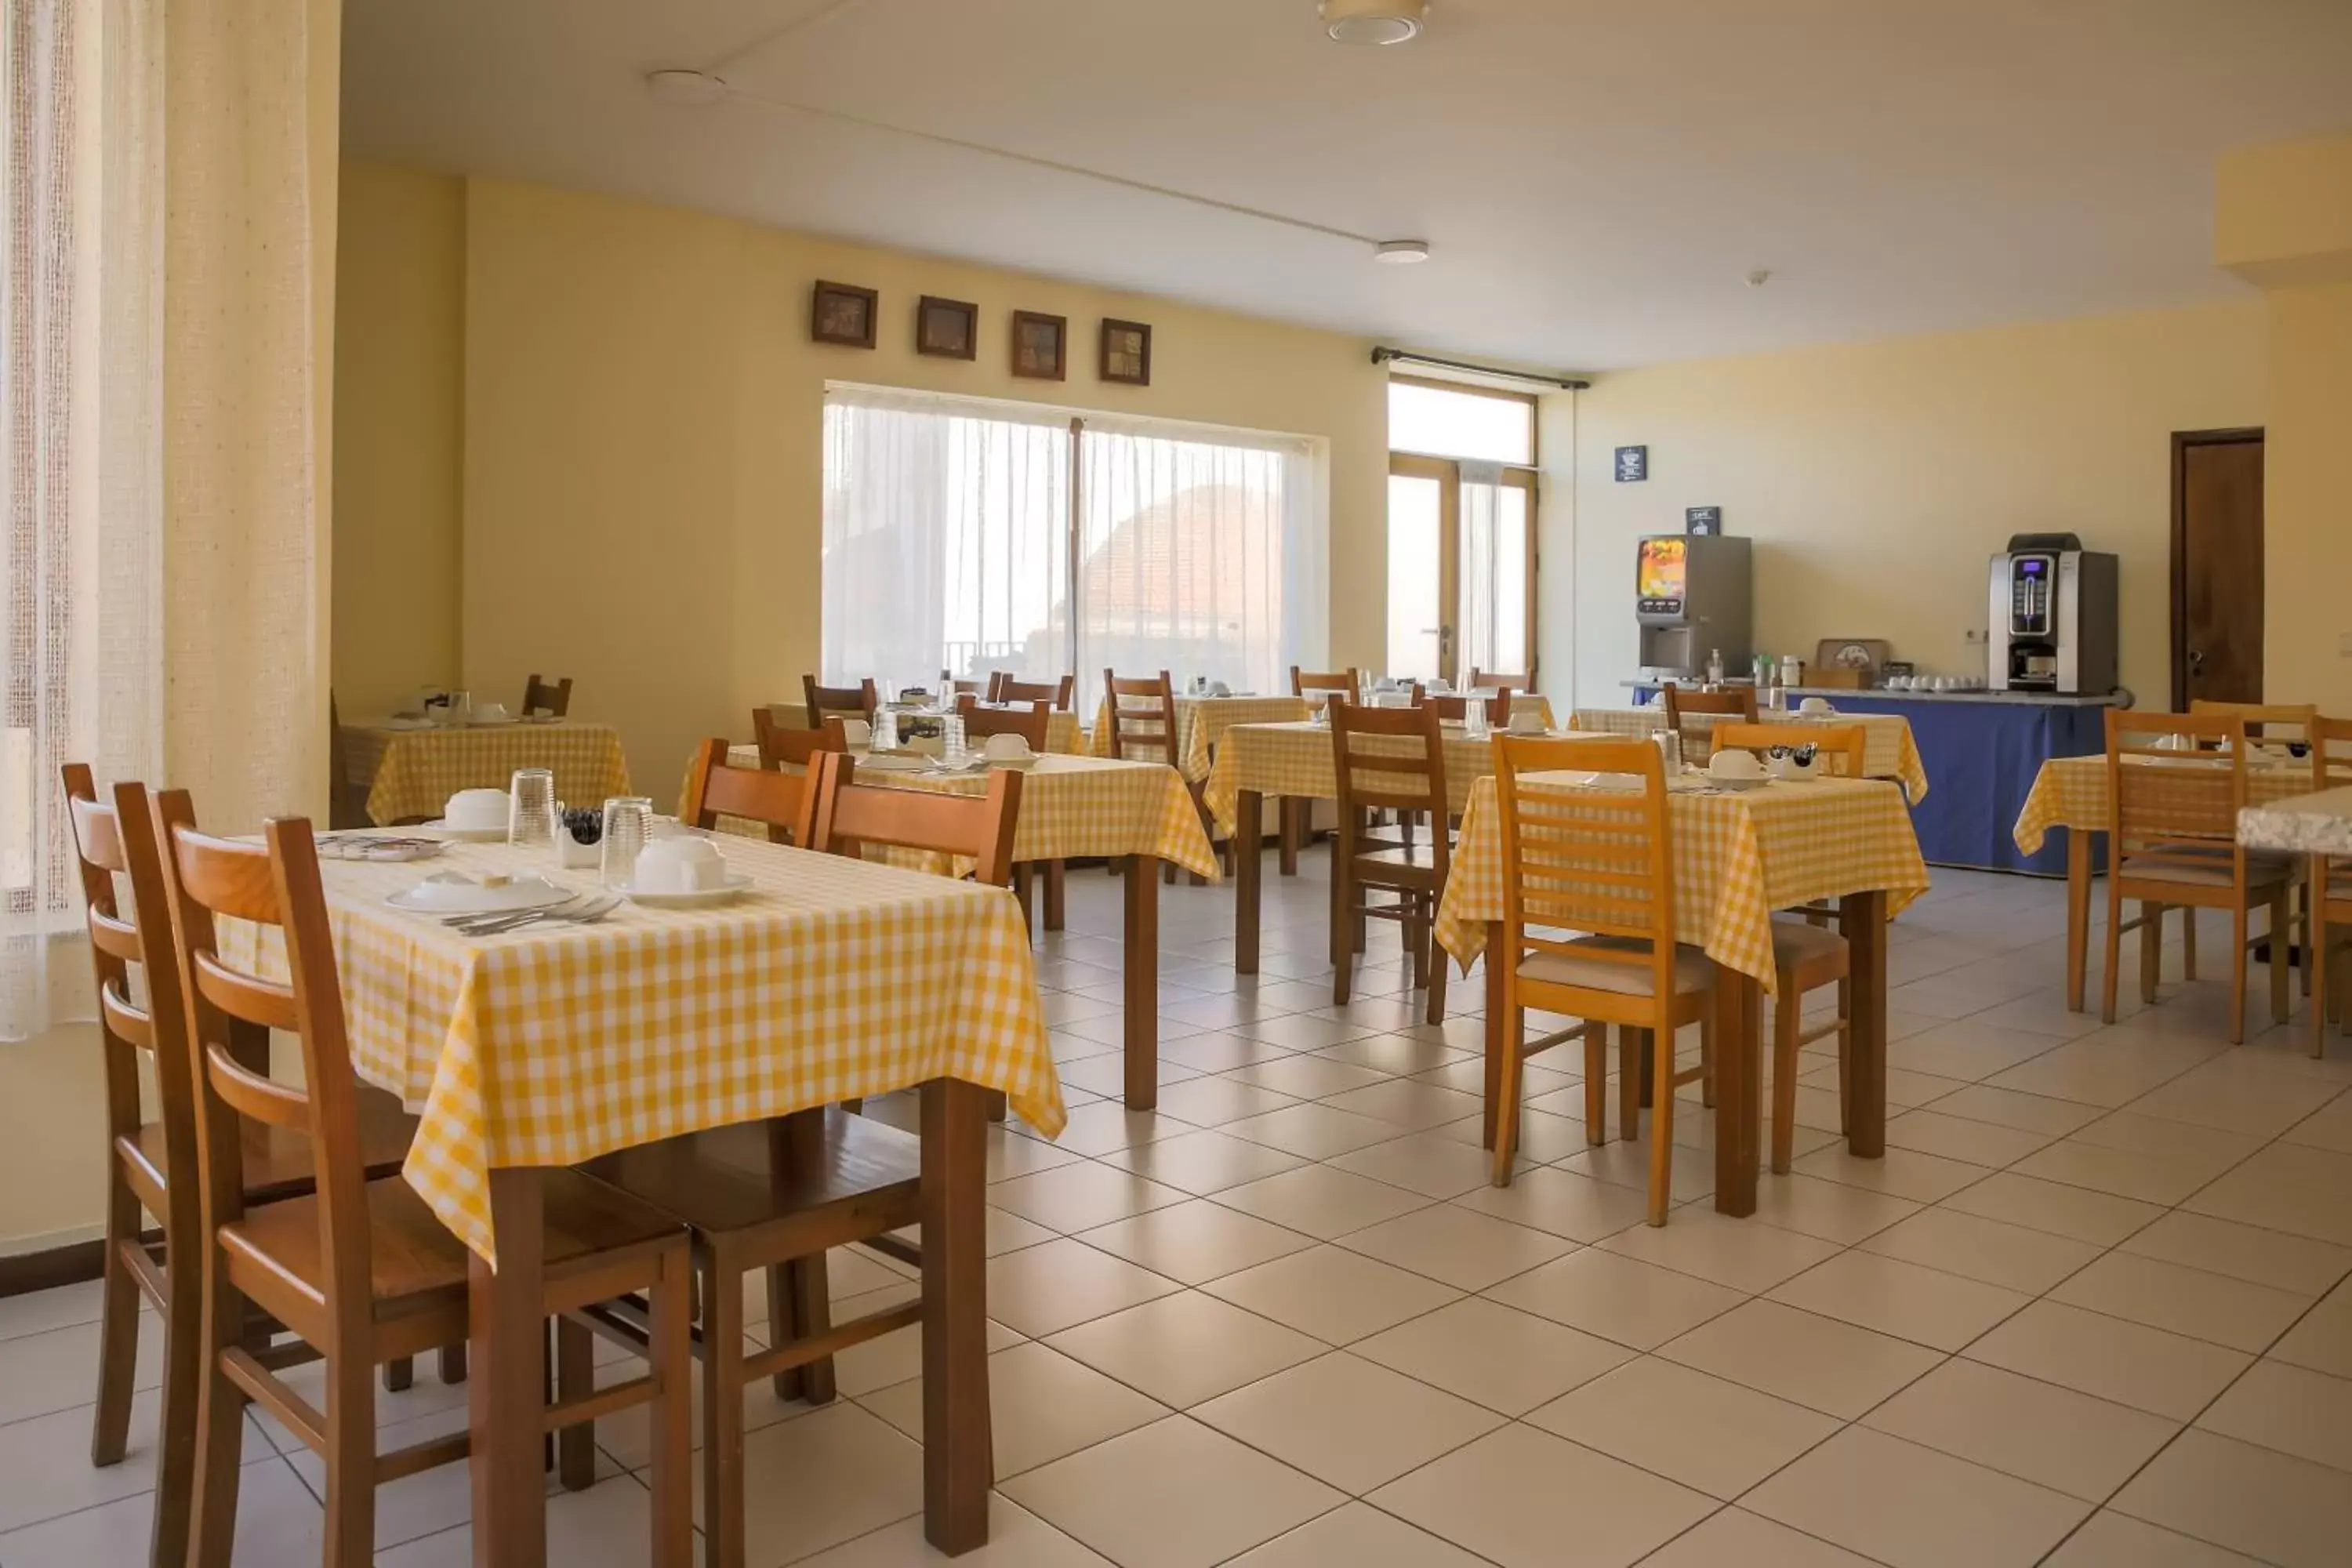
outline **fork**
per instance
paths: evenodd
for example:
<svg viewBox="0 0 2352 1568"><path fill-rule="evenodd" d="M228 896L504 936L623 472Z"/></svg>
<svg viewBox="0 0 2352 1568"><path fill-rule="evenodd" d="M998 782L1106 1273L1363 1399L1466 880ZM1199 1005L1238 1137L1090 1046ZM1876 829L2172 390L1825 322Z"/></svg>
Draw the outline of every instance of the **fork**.
<svg viewBox="0 0 2352 1568"><path fill-rule="evenodd" d="M539 923L594 923L614 910L624 901L616 895L587 896L565 904L493 918L455 927L461 934L478 937L502 934Z"/></svg>

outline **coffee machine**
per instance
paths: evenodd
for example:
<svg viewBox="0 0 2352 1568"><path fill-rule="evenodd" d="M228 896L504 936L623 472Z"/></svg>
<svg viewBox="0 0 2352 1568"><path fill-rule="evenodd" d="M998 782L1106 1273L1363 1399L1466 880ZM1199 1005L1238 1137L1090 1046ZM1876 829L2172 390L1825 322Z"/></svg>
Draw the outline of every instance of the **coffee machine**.
<svg viewBox="0 0 2352 1568"><path fill-rule="evenodd" d="M2072 695L2103 695L2116 689L2118 671L2118 556L2084 551L2073 532L2012 535L2007 552L1991 556L1989 572L1989 689Z"/></svg>
<svg viewBox="0 0 2352 1568"><path fill-rule="evenodd" d="M1751 542L1746 537L1678 534L1641 538L1637 542L1637 609L1641 665L1653 679L1691 681L1702 679L1710 653L1720 651L1726 671L1746 671L1751 667Z"/></svg>

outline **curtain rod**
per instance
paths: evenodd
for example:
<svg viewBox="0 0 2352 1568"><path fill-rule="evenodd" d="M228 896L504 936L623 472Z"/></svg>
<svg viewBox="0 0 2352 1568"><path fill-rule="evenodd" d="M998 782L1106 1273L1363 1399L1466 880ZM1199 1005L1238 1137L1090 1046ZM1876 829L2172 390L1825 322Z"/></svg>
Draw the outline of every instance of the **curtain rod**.
<svg viewBox="0 0 2352 1568"><path fill-rule="evenodd" d="M1394 362L1573 390L1588 390L1591 384L1586 380L1501 369L1446 359L1377 345L1370 353L1371 363L1376 365Z"/></svg>

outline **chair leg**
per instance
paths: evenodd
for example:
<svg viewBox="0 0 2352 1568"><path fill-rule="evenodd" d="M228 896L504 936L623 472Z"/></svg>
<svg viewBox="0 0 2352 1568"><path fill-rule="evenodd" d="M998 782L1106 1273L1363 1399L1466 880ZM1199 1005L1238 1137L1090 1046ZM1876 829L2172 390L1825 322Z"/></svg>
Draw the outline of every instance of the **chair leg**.
<svg viewBox="0 0 2352 1568"><path fill-rule="evenodd" d="M1771 1171L1785 1174L1790 1168L1793 1148L1794 1096L1797 1078L1802 1002L1792 974L1785 970L1778 978L1779 992L1775 1004L1775 1029L1773 1062Z"/></svg>
<svg viewBox="0 0 2352 1568"><path fill-rule="evenodd" d="M2160 981L2162 931L2165 906L2143 900L2140 936L2140 964L2142 998L2144 1003L2151 1005L2156 1002Z"/></svg>
<svg viewBox="0 0 2352 1568"><path fill-rule="evenodd" d="M2248 918L2246 910L2241 905L2232 911L2231 926L2233 959L2231 966L2231 1044L2242 1044L2247 994L2247 966Z"/></svg>
<svg viewBox="0 0 2352 1568"><path fill-rule="evenodd" d="M139 1284L125 1258L125 1247L140 1246L142 1208L122 1175L121 1164L110 1149L103 1267L98 1386L91 1442L91 1464L101 1467L115 1465L126 1456L129 1415L136 1380L137 1334L142 1298ZM192 1307L198 1301L196 1282L191 1277L174 1294L184 1294Z"/></svg>
<svg viewBox="0 0 2352 1568"><path fill-rule="evenodd" d="M1491 1163L1491 1182L1496 1188L1510 1185L1519 1120L1524 1030L1511 1028L1507 1017L1503 1036L1496 1136Z"/></svg>
<svg viewBox="0 0 2352 1568"><path fill-rule="evenodd" d="M1330 922L1331 931L1331 958L1334 967L1333 996L1335 1005L1345 1006L1349 1001L1354 959L1352 935L1353 879L1344 844L1334 851Z"/></svg>
<svg viewBox="0 0 2352 1568"><path fill-rule="evenodd" d="M741 1274L730 1255L713 1250L702 1255L704 1363L704 1521L707 1568L746 1568L744 1446L742 1424L744 1333L741 1303Z"/></svg>
<svg viewBox="0 0 2352 1568"><path fill-rule="evenodd" d="M648 1413L652 1439L652 1560L657 1568L690 1568L694 1553L692 1503L692 1392L694 1381L691 1334L693 1268L687 1248L680 1247L666 1255L651 1295L649 1347L654 1375L659 1379L659 1388ZM732 1405L738 1411L735 1426L740 1428L740 1393ZM740 1514L736 1537L740 1556L741 1534Z"/></svg>
<svg viewBox="0 0 2352 1568"><path fill-rule="evenodd" d="M2328 1014L2328 965L2326 960L2326 947L2329 934L2315 886L2308 896L2305 931L2305 973L2311 986L2308 1003L2309 1055L2315 1059L2323 1057Z"/></svg>
<svg viewBox="0 0 2352 1568"><path fill-rule="evenodd" d="M1711 1110L1717 1106L1717 1091L1712 1030L1702 1029L1701 1058L1702 1074L1701 1084L1703 1107Z"/></svg>
<svg viewBox="0 0 2352 1568"><path fill-rule="evenodd" d="M1407 892L1399 895L1405 912L1400 923L1405 957L1412 989L1424 990L1429 983L1429 957L1423 937L1429 928L1423 916L1427 907L1419 894Z"/></svg>
<svg viewBox="0 0 2352 1568"><path fill-rule="evenodd" d="M2182 906L2183 924L2183 977L2185 982L2194 982L2197 978L2198 910L2195 905Z"/></svg>
<svg viewBox="0 0 2352 1568"><path fill-rule="evenodd" d="M2270 953L2269 971L2272 1013L2274 1024L2284 1024L2289 1016L2291 980L2289 945L2293 939L2289 894L2285 884L2275 886L2269 900L2268 932Z"/></svg>
<svg viewBox="0 0 2352 1568"><path fill-rule="evenodd" d="M1618 1026L1619 1059L1620 1138L1626 1141L1636 1141L1641 1135L1640 1115L1642 1059L1647 1042L1647 1031L1622 1025Z"/></svg>
<svg viewBox="0 0 2352 1568"><path fill-rule="evenodd" d="M795 1338L814 1338L830 1331L828 1268L825 1256L820 1253L798 1259L771 1273L784 1276L793 1333ZM797 1395L812 1405L829 1404L836 1394L835 1363L830 1356L799 1368ZM783 1383L786 1374L778 1374L776 1393L786 1397Z"/></svg>
<svg viewBox="0 0 2352 1568"><path fill-rule="evenodd" d="M187 1561L195 1474L201 1376L204 1362L202 1280L192 1265L185 1279L171 1279L163 1309L165 1340L159 1426L156 1498L150 1561L154 1564L184 1565ZM197 1242L166 1239L167 1258L194 1256Z"/></svg>
<svg viewBox="0 0 2352 1568"><path fill-rule="evenodd" d="M1669 1025L1649 1032L1654 1078L1647 1218L1652 1226L1664 1226L1671 1203L1671 1183L1673 1151L1673 1128L1675 1097L1673 1088L1675 1067L1675 1030Z"/></svg>
<svg viewBox="0 0 2352 1568"><path fill-rule="evenodd" d="M463 1342L456 1344L442 1347L437 1353L437 1372L440 1381L446 1385L464 1384L467 1377L467 1347Z"/></svg>
<svg viewBox="0 0 2352 1568"><path fill-rule="evenodd" d="M414 1385L414 1366L412 1358L403 1356L383 1363L381 1374L385 1393L403 1393Z"/></svg>
<svg viewBox="0 0 2352 1568"><path fill-rule="evenodd" d="M583 1397L594 1391L593 1339L590 1330L570 1318L555 1319L555 1395L560 1402ZM587 1490L595 1481L594 1423L583 1422L562 1428L556 1435L557 1471L562 1485L567 1491Z"/></svg>
<svg viewBox="0 0 2352 1568"><path fill-rule="evenodd" d="M1433 894L1430 923L1426 926L1430 977L1425 1019L1433 1026L1443 1025L1444 1017L1451 959L1436 941L1434 919L1436 896Z"/></svg>
<svg viewBox="0 0 2352 1568"><path fill-rule="evenodd" d="M372 1568L374 1553L375 1477L375 1413L372 1371L358 1344L328 1356L326 1431L325 1568Z"/></svg>
<svg viewBox="0 0 2352 1568"><path fill-rule="evenodd" d="M1024 862L1011 867L1012 888L1020 910L1025 931L1034 936L1035 927L1034 893L1031 864Z"/></svg>
<svg viewBox="0 0 2352 1568"><path fill-rule="evenodd" d="M2102 1014L2103 1022L2113 1025L2116 1016L2123 900L2111 879L2109 889L2107 921L2105 924Z"/></svg>
<svg viewBox="0 0 2352 1568"><path fill-rule="evenodd" d="M1045 863L1044 929L1048 931L1060 931L1066 928L1066 878L1064 862L1058 858Z"/></svg>
<svg viewBox="0 0 2352 1568"><path fill-rule="evenodd" d="M243 1416L247 1396L222 1372L221 1354L241 1342L244 1300L210 1270L199 1286L194 1269L183 1267L180 1272L183 1289L194 1285L203 1291L194 1498L188 1568L229 1568L234 1549L239 1473L243 1456Z"/></svg>
<svg viewBox="0 0 2352 1568"><path fill-rule="evenodd" d="M1584 1043L1584 1075L1586 1130L1589 1145L1601 1146L1606 1142L1606 1089L1609 1025L1588 1021Z"/></svg>

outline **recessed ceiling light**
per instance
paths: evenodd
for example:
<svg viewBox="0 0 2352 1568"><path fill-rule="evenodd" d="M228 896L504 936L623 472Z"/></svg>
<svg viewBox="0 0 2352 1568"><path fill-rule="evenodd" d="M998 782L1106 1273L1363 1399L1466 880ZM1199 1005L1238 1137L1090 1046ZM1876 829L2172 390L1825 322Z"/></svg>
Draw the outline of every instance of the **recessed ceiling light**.
<svg viewBox="0 0 2352 1568"><path fill-rule="evenodd" d="M1377 244L1374 254L1375 260L1383 264L1399 266L1417 264L1428 260L1431 250L1426 241L1418 240L1393 240Z"/></svg>
<svg viewBox="0 0 2352 1568"><path fill-rule="evenodd" d="M646 73L646 83L649 95L656 102L668 106L689 107L708 106L720 101L726 96L727 85L720 78L704 71L686 68L664 68Z"/></svg>
<svg viewBox="0 0 2352 1568"><path fill-rule="evenodd" d="M1423 31L1428 8L1426 0L1319 0L1318 12L1334 41L1363 45L1390 45L1410 41Z"/></svg>

